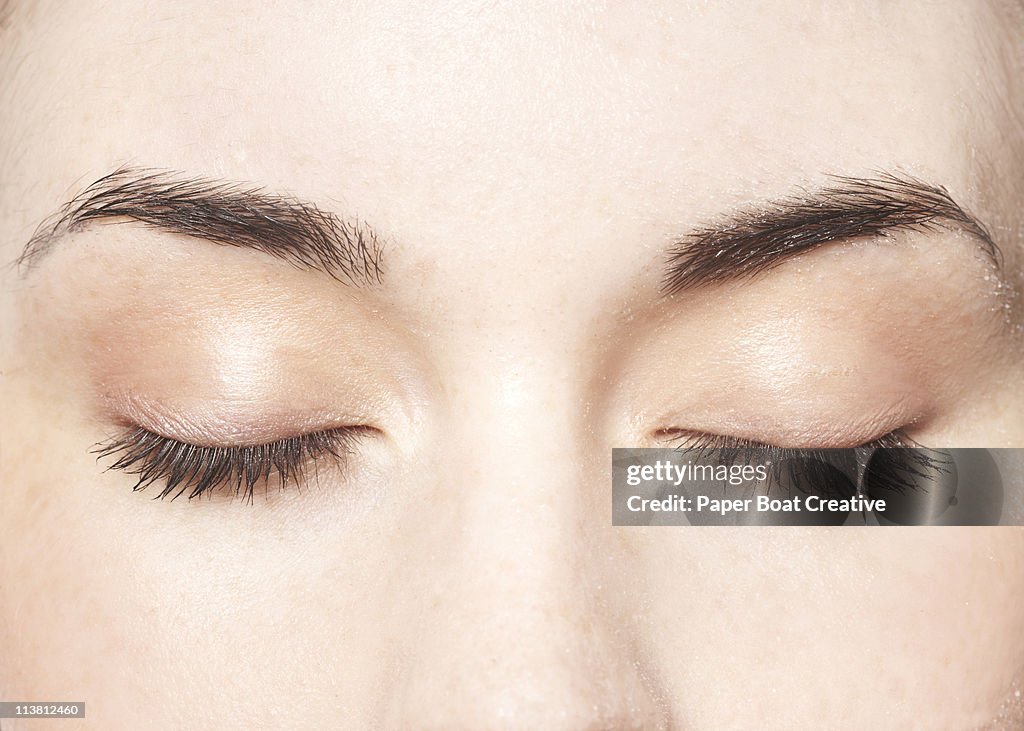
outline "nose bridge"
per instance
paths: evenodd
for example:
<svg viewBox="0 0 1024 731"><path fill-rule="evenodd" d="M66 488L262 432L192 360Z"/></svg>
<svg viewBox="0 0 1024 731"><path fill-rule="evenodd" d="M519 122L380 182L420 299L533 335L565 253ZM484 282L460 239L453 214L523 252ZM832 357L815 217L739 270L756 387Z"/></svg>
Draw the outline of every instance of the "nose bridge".
<svg viewBox="0 0 1024 731"><path fill-rule="evenodd" d="M389 720L399 728L552 729L657 728L654 705L636 670L634 659L614 617L606 615L599 600L601 580L589 563L583 521L607 519L605 515L585 515L580 452L578 397L553 363L528 368L520 358L515 369L487 368L487 392L455 399L460 426L454 425L444 484L438 486L450 520L433 523L431 545L445 545L436 555L418 623L406 638Z"/></svg>

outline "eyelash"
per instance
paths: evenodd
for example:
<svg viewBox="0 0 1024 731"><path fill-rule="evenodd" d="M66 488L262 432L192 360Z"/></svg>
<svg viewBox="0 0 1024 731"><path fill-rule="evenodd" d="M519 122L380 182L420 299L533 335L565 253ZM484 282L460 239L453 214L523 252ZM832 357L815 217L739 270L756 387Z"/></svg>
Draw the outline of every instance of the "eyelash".
<svg viewBox="0 0 1024 731"><path fill-rule="evenodd" d="M99 460L110 457L117 458L107 469L122 471L138 477L132 491L141 491L159 481L165 482L155 499L176 499L187 492L189 500L225 487L232 487L235 496L252 503L256 485L269 483L272 476L277 476L282 490L290 483L303 484L307 467L328 458L342 470L346 467L357 443L368 434L369 428L360 426L322 430L259 445L205 446L192 444L158 435L142 427L135 426L122 435L100 444L93 450ZM676 449L715 454L723 464L750 463L752 457L762 462L784 464L799 459L802 464L818 462L813 458L819 450L775 447L769 444L723 435L686 432L669 432L677 436L663 436L663 440L673 445ZM848 450L862 460L876 448L922 448L897 430ZM809 475L790 473L790 480L807 479Z"/></svg>
<svg viewBox="0 0 1024 731"><path fill-rule="evenodd" d="M862 475L874 450L898 450L896 459L883 462L872 471L873 486L902 494L915 488L907 479L908 475L918 475L936 467L937 463L930 450L896 429L870 442L843 449L785 448L759 442L724 435L665 430L661 438L678 450L685 450L698 460L712 459L723 465L772 464L771 477L776 483L783 482L805 492L812 489L829 493L829 497L850 497L846 490L859 490L854 481L836 480L836 466L847 476Z"/></svg>
<svg viewBox="0 0 1024 731"><path fill-rule="evenodd" d="M705 450L760 450L761 453L768 452L780 459L796 456L804 456L816 450L804 448L783 448L762 442L717 434L701 433L678 430L665 430L658 436L668 442L674 443L677 448ZM922 447L897 429L869 442L851 448L867 450L878 448Z"/></svg>
<svg viewBox="0 0 1024 731"><path fill-rule="evenodd" d="M232 488L235 496L252 503L256 485L269 483L273 475L278 478L282 489L291 483L298 485L304 483L308 466L315 468L326 457L344 471L358 442L371 431L370 427L354 426L318 431L263 444L226 446L200 446L161 436L136 425L123 434L97 446L93 451L99 460L110 457L117 458L107 469L123 471L138 478L133 490L140 491L161 480L164 484L155 499L175 499L187 493L189 500L225 487Z"/></svg>

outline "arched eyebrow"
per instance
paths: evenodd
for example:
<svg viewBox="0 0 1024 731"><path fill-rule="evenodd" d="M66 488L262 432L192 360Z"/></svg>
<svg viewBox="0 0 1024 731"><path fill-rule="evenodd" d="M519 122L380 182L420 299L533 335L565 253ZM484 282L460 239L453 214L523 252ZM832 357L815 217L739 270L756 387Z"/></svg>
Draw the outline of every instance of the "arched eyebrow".
<svg viewBox="0 0 1024 731"><path fill-rule="evenodd" d="M879 237L890 231L909 230L932 232L941 229L954 229L966 232L998 270L1003 266L1000 251L983 224L954 201L945 188L929 184L911 177L885 173L873 178L833 176L824 188L736 213L713 224L696 229L675 243L670 249L662 285L667 295L710 285L756 278L790 259L831 243Z"/></svg>
<svg viewBox="0 0 1024 731"><path fill-rule="evenodd" d="M122 167L92 183L37 228L16 262L28 271L67 234L97 222L136 222L161 231L189 236L218 244L252 249L282 260L302 269L318 270L355 287L379 284L382 278L381 239L370 227L360 221L346 221L312 203L289 196L271 193L260 187L206 178L189 177L173 171Z"/></svg>

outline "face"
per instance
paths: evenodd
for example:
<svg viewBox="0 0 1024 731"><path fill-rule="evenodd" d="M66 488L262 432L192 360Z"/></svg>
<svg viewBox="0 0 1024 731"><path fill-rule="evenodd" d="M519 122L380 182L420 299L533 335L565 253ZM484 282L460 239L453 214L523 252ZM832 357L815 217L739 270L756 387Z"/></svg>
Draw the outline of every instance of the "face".
<svg viewBox="0 0 1024 731"><path fill-rule="evenodd" d="M1008 18L983 3L839 5L799 1L756 9L744 3L620 7L615 4L394 7L391 3L268 5L93 3L15 7L0 37L0 248L8 262L40 231L30 263L2 271L0 470L0 698L86 701L88 727L525 729L973 727L1015 723L1024 650L1024 534L1013 528L895 530L611 527L609 449L711 435L783 447L852 447L892 436L933 447L1024 447L1018 302L1021 155L1011 144L1018 95ZM779 249L753 277L735 260L714 277L692 278L709 250L773 245L765 231L798 202L820 213L830 191L874 221L888 180L898 201L924 195L943 215L920 220L843 238L819 216L815 246ZM115 207L46 229L36 227L70 198L93 195ZM300 230L307 248L266 249ZM851 192L849 178L869 181L868 205ZM187 200L221 208L167 204L183 181ZM748 242L721 238L746 226Z"/></svg>

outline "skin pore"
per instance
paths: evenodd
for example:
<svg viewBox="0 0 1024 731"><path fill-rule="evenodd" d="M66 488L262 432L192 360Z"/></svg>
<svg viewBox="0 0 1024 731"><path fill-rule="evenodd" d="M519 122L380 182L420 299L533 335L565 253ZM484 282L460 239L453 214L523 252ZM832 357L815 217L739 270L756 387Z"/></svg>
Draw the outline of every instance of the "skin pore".
<svg viewBox="0 0 1024 731"><path fill-rule="evenodd" d="M208 180L302 204L337 221L364 221L380 247L372 281L357 286L303 261L168 230L129 213L58 231L45 254L0 272L0 699L85 700L85 728L619 729L624 728L1011 728L1024 722L1016 703L1024 660L1024 534L1016 528L891 530L612 528L609 515L611 447L645 445L672 428L789 446L854 446L896 429L931 447L1024 447L1019 279L1022 229L1019 66L1005 28L1019 21L1011 7L981 3L794 3L754 9L748 4L433 4L423 9L383 3L225 5L120 3L15 6L0 30L0 255L12 263L60 207L115 170L155 170L173 180ZM681 241L746 212L762 221L780 202L827 191L839 175L866 181L891 173L940 187L991 236L1002 257L998 268L965 222L901 227L808 250L753 278L666 289L666 269ZM172 502L96 457L94 449L135 426L176 441L223 449L351 426L365 430L349 450L299 485L256 487L250 503L226 490Z"/></svg>

